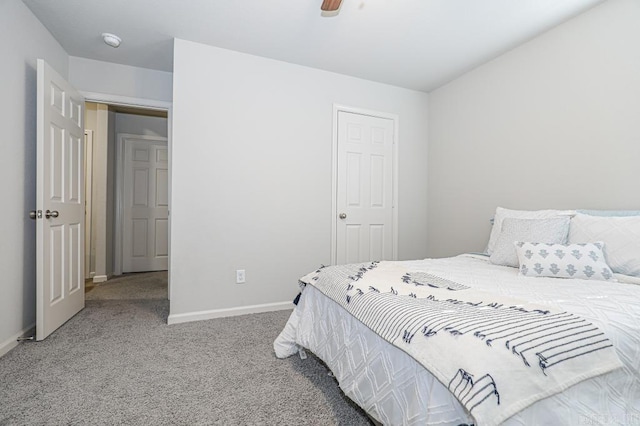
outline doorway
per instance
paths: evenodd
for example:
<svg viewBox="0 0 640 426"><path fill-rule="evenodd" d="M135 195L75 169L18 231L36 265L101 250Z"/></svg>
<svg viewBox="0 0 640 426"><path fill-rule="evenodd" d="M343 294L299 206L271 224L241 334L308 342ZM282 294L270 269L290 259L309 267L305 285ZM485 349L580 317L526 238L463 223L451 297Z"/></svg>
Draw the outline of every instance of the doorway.
<svg viewBox="0 0 640 426"><path fill-rule="evenodd" d="M122 235L126 231L122 221L120 200L124 199L123 170L119 167L118 156L118 141L121 135L133 136L144 140L155 139L164 141L164 173L162 177L164 191L154 191L162 200L165 205L166 216L168 216L169 194L169 164L168 145L169 123L168 116L169 106L163 107L122 104L118 102L98 100L101 102L86 101L86 128L93 133L93 145L91 186L92 198L88 232L91 236L85 255L89 258L90 272L94 283L104 282L113 276L122 275ZM169 226L167 217L160 232L167 246L163 251L167 260L169 255L168 244ZM168 263L166 259L163 264L150 265L146 270L168 270Z"/></svg>

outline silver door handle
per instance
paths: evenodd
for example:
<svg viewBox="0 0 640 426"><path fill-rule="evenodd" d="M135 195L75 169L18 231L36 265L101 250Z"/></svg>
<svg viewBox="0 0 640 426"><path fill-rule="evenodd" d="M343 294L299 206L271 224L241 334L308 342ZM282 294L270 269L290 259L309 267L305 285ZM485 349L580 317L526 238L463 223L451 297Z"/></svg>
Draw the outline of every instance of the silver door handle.
<svg viewBox="0 0 640 426"><path fill-rule="evenodd" d="M59 216L59 212L54 210L55 211L46 210L45 215L46 218L48 219L54 217L52 218L56 218Z"/></svg>
<svg viewBox="0 0 640 426"><path fill-rule="evenodd" d="M340 213L339 216L340 219L346 219L347 217L346 213Z"/></svg>

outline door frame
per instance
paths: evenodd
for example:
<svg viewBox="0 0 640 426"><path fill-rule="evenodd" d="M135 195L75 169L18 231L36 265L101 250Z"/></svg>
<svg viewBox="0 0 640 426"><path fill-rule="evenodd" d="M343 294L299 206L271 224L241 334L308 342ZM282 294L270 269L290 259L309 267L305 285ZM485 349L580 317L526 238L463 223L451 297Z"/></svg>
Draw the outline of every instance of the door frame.
<svg viewBox="0 0 640 426"><path fill-rule="evenodd" d="M93 239L91 222L92 212L92 193L93 171L93 130L85 129L84 133L85 137L85 152L84 163L85 169L84 173L85 197L85 272L84 276L85 280L91 278L95 275L95 271L91 271L91 259L93 243L92 240ZM89 222L87 226L86 218L89 218Z"/></svg>
<svg viewBox="0 0 640 426"><path fill-rule="evenodd" d="M173 116L172 107L172 102L124 96L97 92L79 91L85 98L85 102L94 102L117 106L124 106L137 108L158 110L167 112L167 136L168 158L168 186L169 216L168 225L169 241L168 254L169 258L168 275L168 299L171 300L172 296L171 263L171 217L172 195L172 120Z"/></svg>
<svg viewBox="0 0 640 426"><path fill-rule="evenodd" d="M116 208L114 230L115 230L114 253L114 275L122 275L123 251L124 217L124 186L125 144L128 139L142 140L151 142L155 141L166 142L168 147L168 138L159 136L149 135L142 135L126 133L118 133L116 143L116 157L115 190L115 204Z"/></svg>
<svg viewBox="0 0 640 426"><path fill-rule="evenodd" d="M395 114L348 106L333 103L332 151L332 195L331 200L332 204L331 233L331 265L337 264L337 219L338 213L337 204L338 182L337 178L338 170L338 117L340 112L344 112L392 120L394 124L392 171L393 180L392 189L392 210L393 214L392 227L393 232L392 251L392 259L397 261L398 251L398 205L397 201L398 193L398 174L399 116Z"/></svg>

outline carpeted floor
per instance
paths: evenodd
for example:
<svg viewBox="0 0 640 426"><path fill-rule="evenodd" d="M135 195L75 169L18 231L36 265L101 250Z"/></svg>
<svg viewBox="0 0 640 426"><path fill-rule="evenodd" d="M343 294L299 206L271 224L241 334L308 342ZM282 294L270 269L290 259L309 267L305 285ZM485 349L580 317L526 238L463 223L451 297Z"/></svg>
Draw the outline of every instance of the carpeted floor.
<svg viewBox="0 0 640 426"><path fill-rule="evenodd" d="M286 322L290 310L166 326L168 311L166 272L128 275L97 285L86 294L86 308L43 342L25 342L0 359L0 425L318 425L371 425L364 413L343 395L323 364L311 356L303 361L297 356L284 360L275 359L271 344Z"/></svg>

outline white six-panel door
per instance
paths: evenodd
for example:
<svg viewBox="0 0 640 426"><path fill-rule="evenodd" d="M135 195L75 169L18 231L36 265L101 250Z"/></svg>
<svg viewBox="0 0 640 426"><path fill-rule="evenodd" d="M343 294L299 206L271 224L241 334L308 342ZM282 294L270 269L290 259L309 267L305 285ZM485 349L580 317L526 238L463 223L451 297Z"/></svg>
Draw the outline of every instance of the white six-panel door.
<svg viewBox="0 0 640 426"><path fill-rule="evenodd" d="M36 241L37 284L36 296L36 340L42 340L54 331L84 307L84 189L83 184L84 162L84 98L45 62L39 58L37 65L37 154Z"/></svg>
<svg viewBox="0 0 640 426"><path fill-rule="evenodd" d="M336 260L338 264L353 263L377 260L392 260L394 256L393 201L394 123L392 119L343 111L337 113L337 175L336 204L337 208L336 237Z"/></svg>
<svg viewBox="0 0 640 426"><path fill-rule="evenodd" d="M168 270L168 151L166 138L156 138L127 135L120 138L121 149L123 153L123 222L122 245L122 272L132 272Z"/></svg>

